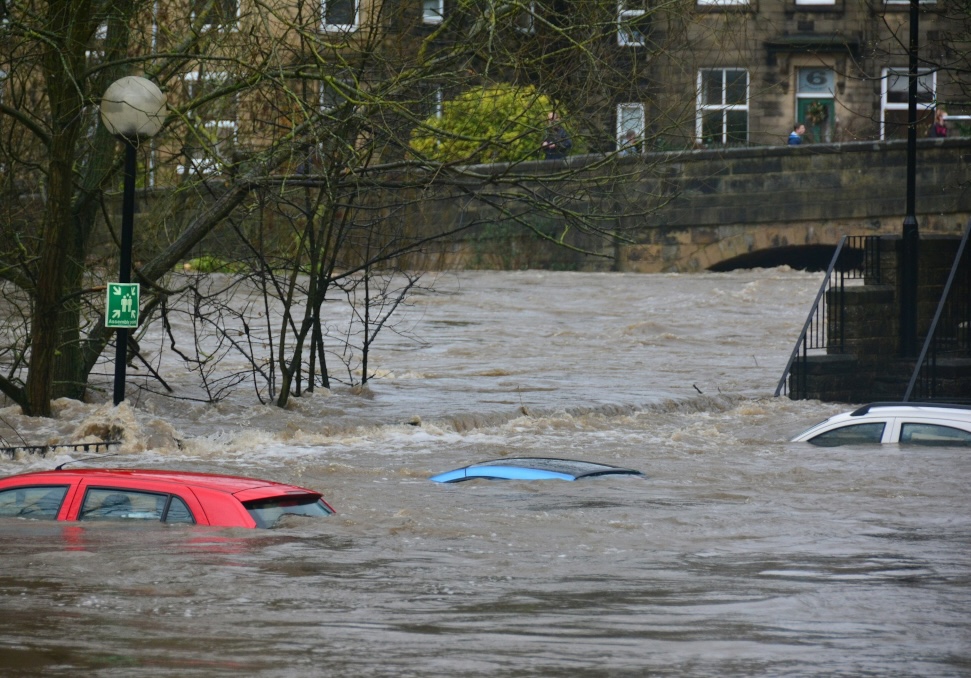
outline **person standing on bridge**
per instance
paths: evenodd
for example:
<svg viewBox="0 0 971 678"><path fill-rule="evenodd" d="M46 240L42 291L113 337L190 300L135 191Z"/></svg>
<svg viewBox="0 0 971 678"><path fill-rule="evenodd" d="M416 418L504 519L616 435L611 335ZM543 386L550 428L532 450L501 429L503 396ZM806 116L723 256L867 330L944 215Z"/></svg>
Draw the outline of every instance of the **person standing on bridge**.
<svg viewBox="0 0 971 678"><path fill-rule="evenodd" d="M796 123L793 128L793 129L788 138L788 145L802 145L803 137L806 131L805 125L801 123Z"/></svg>
<svg viewBox="0 0 971 678"><path fill-rule="evenodd" d="M541 146L547 160L551 160L564 159L572 147L572 142L566 131L559 122L559 115L555 112L551 111L548 115L548 127L546 135Z"/></svg>
<svg viewBox="0 0 971 678"><path fill-rule="evenodd" d="M947 136L946 117L947 117L945 109L937 108L935 112L934 121L930 127L928 133L929 137L943 138Z"/></svg>

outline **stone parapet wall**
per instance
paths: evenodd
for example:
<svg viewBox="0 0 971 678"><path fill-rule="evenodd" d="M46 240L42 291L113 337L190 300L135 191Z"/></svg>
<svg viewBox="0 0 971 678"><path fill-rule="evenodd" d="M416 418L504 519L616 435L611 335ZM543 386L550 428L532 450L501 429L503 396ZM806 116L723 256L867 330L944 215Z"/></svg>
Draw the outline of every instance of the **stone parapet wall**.
<svg viewBox="0 0 971 678"><path fill-rule="evenodd" d="M905 212L906 142L859 142L791 147L746 148L692 152L672 159L662 190L672 197L669 203L646 221L641 241L623 248L621 269L646 272L703 270L725 260L766 248L836 243L841 235L872 235L900 233ZM971 139L918 140L916 217L922 234L959 234L971 214Z"/></svg>
<svg viewBox="0 0 971 678"><path fill-rule="evenodd" d="M768 147L751 147L644 154L638 157L575 156L563 163L529 162L510 168L524 179L517 185L490 184L489 176L501 176L506 167L499 165L468 168L477 183L462 191L423 186L418 175L392 177L404 187L381 196L410 237L418 238L450 228L458 230L452 237L425 245L400 263L405 267L429 270L456 268L515 269L619 270L640 272L699 271L754 252L778 248L836 244L842 235L899 234L905 210L906 142L895 141ZM920 139L917 160L917 216L922 237L932 234L958 234L971 215L971 138ZM509 205L524 186L554 200L567 199L571 210L600 216L621 211L614 223L622 237L615 240L569 228L565 248L552 243L564 229L554 214L522 204L513 224L494 206L508 195ZM169 223L161 234L148 227L155 205L169 200L173 190L140 191L136 219L136 252L144 256L164 245L178 226ZM258 229L262 238L288 238L302 217L252 210L236 218L242 228ZM197 246L192 255L233 258L234 237L227 227ZM551 181L550 176L574 168L593 180L582 187ZM187 201L182 213L202 209L224 189L217 183L211 192ZM103 229L94 239L104 242L103 253L109 257L114 244ZM470 197L483 186L489 194L489 204ZM600 221L596 227L608 233L612 228Z"/></svg>
<svg viewBox="0 0 971 678"><path fill-rule="evenodd" d="M798 147L763 147L691 152L671 161L667 187L679 197L658 214L657 226L825 221L890 217L902 218L905 210L906 143L897 141L807 145ZM971 211L971 197L965 189L971 179L971 139L919 139L916 166L918 220L934 232L951 232L955 225L947 214Z"/></svg>
<svg viewBox="0 0 971 678"><path fill-rule="evenodd" d="M486 225L471 229L442 249L440 263L461 267L548 267L646 272L699 271L761 250L812 245L835 245L843 235L876 235L900 233L906 207L907 144L903 141L768 147L749 147L646 154L636 158L617 158L615 174L633 177L632 181L607 181L601 193L586 187L587 205L630 204L630 216L618 216L618 229L630 242L610 243L579 237L568 244L596 252L600 257L583 256L517 230L503 233ZM971 138L919 139L917 161L917 217L922 234L958 234L971 215ZM489 222L488 210L472 206L460 214L447 200L416 208L417 221L431 223L468 218ZM548 163L536 162L518 166L515 170L542 176L555 168ZM570 157L567 166L578 167L604 161L602 156ZM537 217L555 228L555 221L544 215ZM493 170L472 168L484 174Z"/></svg>

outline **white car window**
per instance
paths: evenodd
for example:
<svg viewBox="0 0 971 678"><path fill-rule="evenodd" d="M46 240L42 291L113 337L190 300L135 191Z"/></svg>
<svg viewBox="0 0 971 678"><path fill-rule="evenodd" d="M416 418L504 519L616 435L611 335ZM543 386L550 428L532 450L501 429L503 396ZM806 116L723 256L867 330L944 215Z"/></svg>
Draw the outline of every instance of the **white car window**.
<svg viewBox="0 0 971 678"><path fill-rule="evenodd" d="M944 425L921 423L904 422L901 427L900 443L909 444L950 446L948 445L971 446L971 432Z"/></svg>
<svg viewBox="0 0 971 678"><path fill-rule="evenodd" d="M830 430L814 437L808 441L816 446L832 446L877 443L881 442L886 423L882 422L853 424Z"/></svg>

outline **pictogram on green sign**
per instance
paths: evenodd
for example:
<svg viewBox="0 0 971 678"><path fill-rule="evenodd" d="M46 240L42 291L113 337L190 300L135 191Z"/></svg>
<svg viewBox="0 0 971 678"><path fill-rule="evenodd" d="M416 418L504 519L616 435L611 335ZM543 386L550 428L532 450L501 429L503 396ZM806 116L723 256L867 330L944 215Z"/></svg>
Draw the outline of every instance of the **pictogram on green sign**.
<svg viewBox="0 0 971 678"><path fill-rule="evenodd" d="M108 283L107 288L105 323L106 328L134 328L138 326L139 314L139 297L140 291L138 283Z"/></svg>

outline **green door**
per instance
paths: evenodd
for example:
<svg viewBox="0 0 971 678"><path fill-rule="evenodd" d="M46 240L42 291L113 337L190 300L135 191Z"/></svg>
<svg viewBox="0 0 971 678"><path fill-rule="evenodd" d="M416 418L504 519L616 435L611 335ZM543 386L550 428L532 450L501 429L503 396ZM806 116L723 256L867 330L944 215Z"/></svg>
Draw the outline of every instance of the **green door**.
<svg viewBox="0 0 971 678"><path fill-rule="evenodd" d="M835 121L835 102L832 97L818 98L800 97L798 101L797 120L806 125L806 134L804 140L808 142L823 143L832 141Z"/></svg>

